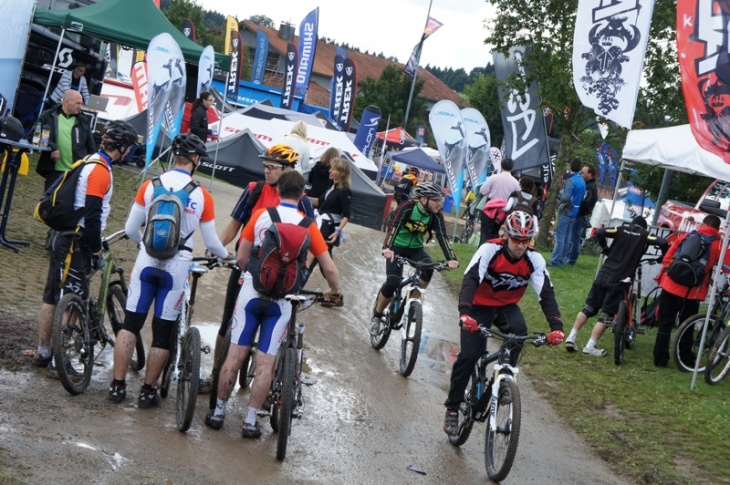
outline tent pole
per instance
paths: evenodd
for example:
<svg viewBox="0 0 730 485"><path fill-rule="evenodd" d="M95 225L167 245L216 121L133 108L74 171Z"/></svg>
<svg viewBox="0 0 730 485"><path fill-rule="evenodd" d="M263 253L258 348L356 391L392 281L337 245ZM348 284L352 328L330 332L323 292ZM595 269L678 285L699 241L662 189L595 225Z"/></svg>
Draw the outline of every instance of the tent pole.
<svg viewBox="0 0 730 485"><path fill-rule="evenodd" d="M60 37L57 46L47 82L44 93L43 98L41 102L39 114L43 112L52 80L52 77L55 70L56 64L61 47L65 34L66 29L62 28Z"/></svg>
<svg viewBox="0 0 730 485"><path fill-rule="evenodd" d="M625 159L622 158L619 168L616 180L613 197L610 210L608 227L610 227L615 207L615 203L617 198L623 171L625 163ZM605 258L605 257L602 253L599 257L598 263L596 271L596 276L600 270Z"/></svg>

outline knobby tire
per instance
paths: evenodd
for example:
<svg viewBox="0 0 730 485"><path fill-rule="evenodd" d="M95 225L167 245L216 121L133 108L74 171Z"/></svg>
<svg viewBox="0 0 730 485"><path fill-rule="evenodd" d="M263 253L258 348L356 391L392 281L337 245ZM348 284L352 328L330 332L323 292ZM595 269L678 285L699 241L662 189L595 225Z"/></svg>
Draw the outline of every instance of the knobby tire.
<svg viewBox="0 0 730 485"><path fill-rule="evenodd" d="M730 326L728 326L722 332L710 350L705 371L705 380L708 384L713 385L719 383L727 376L730 371Z"/></svg>
<svg viewBox="0 0 730 485"><path fill-rule="evenodd" d="M59 378L64 388L72 395L82 394L88 386L93 368L93 355L94 347L91 341L89 322L84 303L78 295L71 293L66 293L59 302L55 310L52 338L52 347Z"/></svg>
<svg viewBox="0 0 730 485"><path fill-rule="evenodd" d="M674 335L671 346L671 352L676 368L682 372L693 372L696 362L696 356L699 351L699 346L702 334L702 330L706 317L706 313L700 313L687 318L679 327ZM708 353L717 338L723 327L717 327L723 323L718 321L714 318L710 318L706 335L705 349ZM683 360L680 350L680 344L683 337L688 333L691 334L692 345L691 349L695 359L686 362L687 356ZM699 372L704 372L706 365L706 360L703 359L700 364Z"/></svg>
<svg viewBox="0 0 730 485"><path fill-rule="evenodd" d="M469 438L474 422L474 415L476 411L477 397L478 375L474 370L471 375L469 384L465 393L464 400L460 405L458 410L459 414L459 431L458 435L448 437L450 444L458 447L464 444Z"/></svg>
<svg viewBox="0 0 730 485"><path fill-rule="evenodd" d="M294 400L294 392L295 382L294 382L296 358L296 349L290 347L285 350L283 366L279 412L279 427L276 458L281 462L285 459L288 440L291 430L291 423L293 414Z"/></svg>
<svg viewBox="0 0 730 485"><path fill-rule="evenodd" d="M417 359L420 345L422 330L422 307L420 301L414 300L410 306L406 321L401 330L401 347L399 369L402 376L407 377L412 373Z"/></svg>
<svg viewBox="0 0 730 485"><path fill-rule="evenodd" d="M503 380L500 385L497 401L494 405L496 409L492 410L496 417L496 426L494 430L489 423L487 427L487 436L485 442L485 464L487 473L490 479L497 482L504 480L510 472L515 458L519 440L521 421L521 403L519 391L515 382L510 380Z"/></svg>
<svg viewBox="0 0 730 485"><path fill-rule="evenodd" d="M393 314L394 305L393 301L385 310L381 319L381 331L375 336L370 335L370 339L371 345L374 349L379 350L385 346L389 339L391 331L390 319ZM377 294L373 309L373 313L377 302Z"/></svg>
<svg viewBox="0 0 730 485"><path fill-rule="evenodd" d="M624 359L624 353L626 340L625 336L627 328L628 307L626 301L621 301L614 324L614 361L617 366L622 364Z"/></svg>
<svg viewBox="0 0 730 485"><path fill-rule="evenodd" d="M190 327L187 332L181 352L181 368L179 378L177 382L176 414L178 431L185 432L189 429L193 419L200 382L201 338L198 328L194 327Z"/></svg>

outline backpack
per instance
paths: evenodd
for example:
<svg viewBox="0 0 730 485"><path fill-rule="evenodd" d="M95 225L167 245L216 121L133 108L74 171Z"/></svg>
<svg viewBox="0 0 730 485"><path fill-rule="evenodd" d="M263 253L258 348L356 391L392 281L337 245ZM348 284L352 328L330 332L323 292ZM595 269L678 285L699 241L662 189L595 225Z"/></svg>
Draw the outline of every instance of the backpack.
<svg viewBox="0 0 730 485"><path fill-rule="evenodd" d="M706 274L705 267L709 258L711 243L717 238L713 236L706 236L696 231L692 231L687 237L682 240L667 271L668 276L677 283L684 286L691 287L699 286L702 282Z"/></svg>
<svg viewBox="0 0 730 485"><path fill-rule="evenodd" d="M305 281L307 252L310 245L310 237L307 229L314 221L306 216L297 224L282 222L277 210L273 206L266 209L272 222L271 226L265 231L260 245L252 248L251 255L246 269L252 276L253 287L260 295L274 299L279 299L288 294L298 292Z"/></svg>
<svg viewBox="0 0 730 485"><path fill-rule="evenodd" d="M533 205L536 200L534 196L530 199L526 198L521 190L520 191L516 191L510 196L515 198L515 202L510 210L510 214L515 211L520 211L525 212L533 217L534 213Z"/></svg>
<svg viewBox="0 0 730 485"><path fill-rule="evenodd" d="M191 193L201 185L196 181L192 180L183 188L174 192L163 186L160 177L152 179L153 191L153 196L147 216L147 220L143 237L143 242L147 254L157 259L168 259L174 257L180 249L186 249L184 244L193 234L181 239L181 224L183 215Z"/></svg>
<svg viewBox="0 0 730 485"><path fill-rule="evenodd" d="M658 298L661 287L657 286L644 297L641 307L640 324L645 326L654 327L658 326L659 320L659 298ZM648 302L651 298L652 302Z"/></svg>
<svg viewBox="0 0 730 485"><path fill-rule="evenodd" d="M246 207L248 213L244 224L248 223L248 221L253 213L253 209L262 194L263 188L266 182L264 181L253 181L248 184L249 194L247 200Z"/></svg>
<svg viewBox="0 0 730 485"><path fill-rule="evenodd" d="M45 192L35 208L34 217L52 229L58 231L75 230L84 212L84 206L74 210L75 196L79 178L84 167L88 163L104 165L108 170L106 162L98 159L91 160L87 157L74 163L71 168L56 180Z"/></svg>

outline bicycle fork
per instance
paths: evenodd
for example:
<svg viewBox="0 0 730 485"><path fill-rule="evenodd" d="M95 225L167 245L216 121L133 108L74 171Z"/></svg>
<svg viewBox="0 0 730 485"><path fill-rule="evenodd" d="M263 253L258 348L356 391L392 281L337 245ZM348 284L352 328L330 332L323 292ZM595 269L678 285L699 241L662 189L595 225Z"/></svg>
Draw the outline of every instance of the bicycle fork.
<svg viewBox="0 0 730 485"><path fill-rule="evenodd" d="M496 417L501 382L505 380L510 380L516 383L516 377L519 372L519 369L508 364L497 363L494 368L494 375L492 382L491 396L489 410L489 419L488 423L489 429L494 430L498 433L503 434L509 434L511 431L511 424L513 420L511 414L507 424L507 429L498 429Z"/></svg>

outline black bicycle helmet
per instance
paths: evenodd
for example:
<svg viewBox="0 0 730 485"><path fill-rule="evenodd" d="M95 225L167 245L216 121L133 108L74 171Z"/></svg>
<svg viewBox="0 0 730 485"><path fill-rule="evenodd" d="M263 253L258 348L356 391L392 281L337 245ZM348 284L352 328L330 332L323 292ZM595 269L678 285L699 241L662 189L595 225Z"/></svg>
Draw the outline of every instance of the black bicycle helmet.
<svg viewBox="0 0 730 485"><path fill-rule="evenodd" d="M433 182L423 182L413 188L412 192L415 199L416 198L427 197L427 198L434 197L440 197L444 196L443 190L437 183Z"/></svg>
<svg viewBox="0 0 730 485"><path fill-rule="evenodd" d="M101 139L107 147L113 149L118 149L119 151L123 151L127 148L137 143L138 138L138 134L135 128L128 122L121 120L117 120L115 121L110 121L106 124L104 134Z"/></svg>
<svg viewBox="0 0 730 485"><path fill-rule="evenodd" d="M533 217L525 211L514 211L508 215L504 223L505 231L508 236L520 239L528 239L533 237L537 233Z"/></svg>
<svg viewBox="0 0 730 485"><path fill-rule="evenodd" d="M262 154L258 157L265 160L274 161L283 165L294 166L299 158L300 154L295 150L289 146L284 144L277 144L270 147Z"/></svg>
<svg viewBox="0 0 730 485"><path fill-rule="evenodd" d="M24 133L24 129L22 123L18 119L10 116L0 118L0 140L16 142L20 141L23 137Z"/></svg>
<svg viewBox="0 0 730 485"><path fill-rule="evenodd" d="M207 157L207 151L204 143L200 138L193 134L180 134L172 141L172 151L174 155L188 156L196 154L202 157Z"/></svg>

